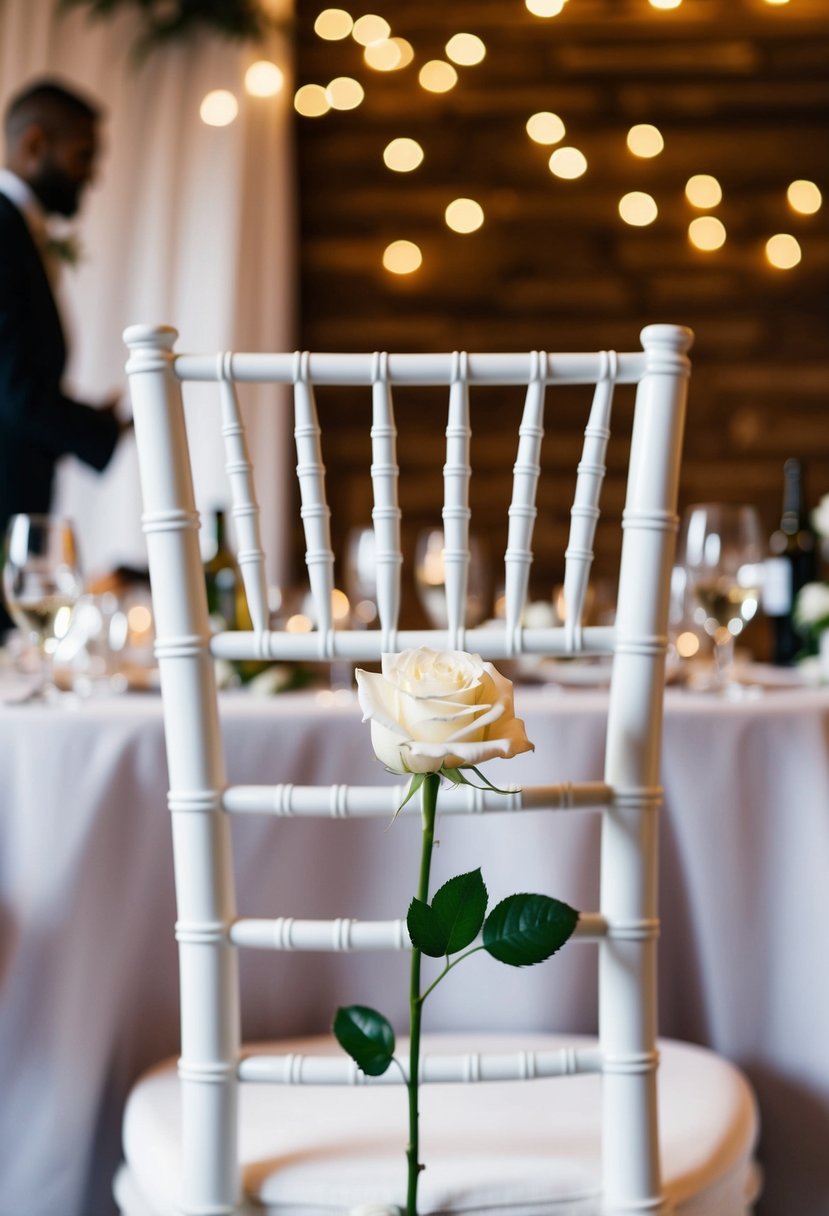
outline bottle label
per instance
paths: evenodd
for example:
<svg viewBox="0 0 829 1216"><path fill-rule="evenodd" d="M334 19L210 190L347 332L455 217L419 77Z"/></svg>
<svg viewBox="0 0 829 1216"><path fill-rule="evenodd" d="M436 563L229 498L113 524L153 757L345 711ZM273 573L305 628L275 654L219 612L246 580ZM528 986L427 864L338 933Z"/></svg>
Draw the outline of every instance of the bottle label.
<svg viewBox="0 0 829 1216"><path fill-rule="evenodd" d="M793 598L792 563L783 557L774 557L766 560L764 564L762 598L763 610L767 616L785 616L791 612Z"/></svg>

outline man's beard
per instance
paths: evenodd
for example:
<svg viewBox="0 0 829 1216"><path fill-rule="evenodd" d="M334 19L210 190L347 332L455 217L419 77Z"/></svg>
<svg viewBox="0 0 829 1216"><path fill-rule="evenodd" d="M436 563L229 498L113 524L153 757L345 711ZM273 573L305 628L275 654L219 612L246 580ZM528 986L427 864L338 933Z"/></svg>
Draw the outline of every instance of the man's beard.
<svg viewBox="0 0 829 1216"><path fill-rule="evenodd" d="M60 215L69 218L76 214L79 207L81 188L79 184L70 178L60 169L47 163L39 171L28 183L47 213Z"/></svg>

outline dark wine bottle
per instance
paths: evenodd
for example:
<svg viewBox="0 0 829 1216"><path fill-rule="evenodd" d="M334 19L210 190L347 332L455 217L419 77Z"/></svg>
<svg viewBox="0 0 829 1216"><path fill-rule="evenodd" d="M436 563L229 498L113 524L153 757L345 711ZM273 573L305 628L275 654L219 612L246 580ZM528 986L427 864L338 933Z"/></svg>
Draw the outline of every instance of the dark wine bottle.
<svg viewBox="0 0 829 1216"><path fill-rule="evenodd" d="M815 578L817 550L816 537L810 523L806 506L801 463L795 459L788 459L784 465L784 489L781 522L769 540L770 557L766 564L762 606L772 625L772 661L780 665L792 664L804 643L793 622L793 609L798 590Z"/></svg>
<svg viewBox="0 0 829 1216"><path fill-rule="evenodd" d="M204 569L209 615L213 632L238 629L239 625L238 618L238 606L241 582L240 573L237 562L227 543L225 510L218 509L213 511L213 530L214 552L204 564Z"/></svg>

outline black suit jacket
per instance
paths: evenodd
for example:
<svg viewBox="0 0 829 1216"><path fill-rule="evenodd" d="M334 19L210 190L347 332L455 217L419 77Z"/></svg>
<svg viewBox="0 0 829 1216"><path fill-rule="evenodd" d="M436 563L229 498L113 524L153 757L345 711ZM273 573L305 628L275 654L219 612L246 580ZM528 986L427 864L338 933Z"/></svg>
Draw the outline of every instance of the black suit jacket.
<svg viewBox="0 0 829 1216"><path fill-rule="evenodd" d="M0 539L10 516L15 513L46 513L50 510L55 464L60 457L71 453L100 471L109 461L118 439L118 423L111 413L70 399L60 389L67 353L59 315L41 256L19 209L4 195L0 193Z"/></svg>

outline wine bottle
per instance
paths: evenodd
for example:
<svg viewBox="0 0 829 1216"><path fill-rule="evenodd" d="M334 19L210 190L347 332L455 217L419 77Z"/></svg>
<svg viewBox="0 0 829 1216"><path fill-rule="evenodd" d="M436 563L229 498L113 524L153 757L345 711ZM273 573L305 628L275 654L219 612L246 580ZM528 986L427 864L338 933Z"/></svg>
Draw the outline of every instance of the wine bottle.
<svg viewBox="0 0 829 1216"><path fill-rule="evenodd" d="M240 571L234 555L227 542L225 510L219 509L213 511L213 538L215 547L212 555L204 564L204 570L209 616L213 632L251 628Z"/></svg>
<svg viewBox="0 0 829 1216"><path fill-rule="evenodd" d="M797 594L804 585L815 578L817 549L815 534L810 524L806 507L801 462L795 459L788 459L784 465L784 488L782 513L779 526L769 540L770 557L766 563L762 606L772 625L772 661L780 665L792 664L804 643L793 622L793 608Z"/></svg>

